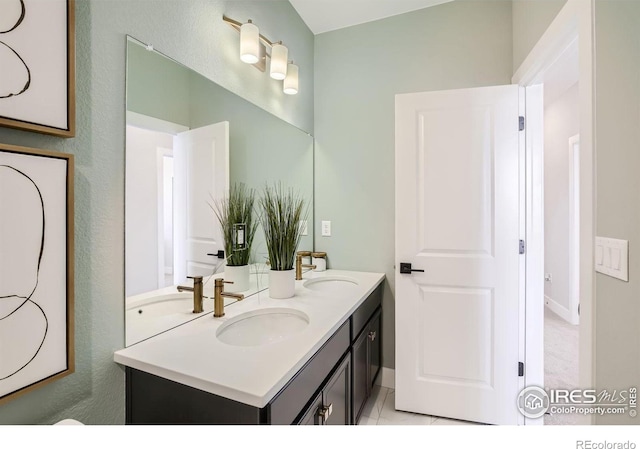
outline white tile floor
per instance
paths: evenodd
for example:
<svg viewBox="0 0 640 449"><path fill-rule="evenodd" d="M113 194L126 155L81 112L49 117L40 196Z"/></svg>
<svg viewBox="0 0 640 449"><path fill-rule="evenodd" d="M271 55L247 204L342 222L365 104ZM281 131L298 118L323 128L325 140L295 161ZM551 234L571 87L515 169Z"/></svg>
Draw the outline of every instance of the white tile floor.
<svg viewBox="0 0 640 449"><path fill-rule="evenodd" d="M372 395L365 405L359 424L360 425L476 425L478 424L464 421L458 421L450 419L399 411L395 410L395 390L376 385L373 390Z"/></svg>

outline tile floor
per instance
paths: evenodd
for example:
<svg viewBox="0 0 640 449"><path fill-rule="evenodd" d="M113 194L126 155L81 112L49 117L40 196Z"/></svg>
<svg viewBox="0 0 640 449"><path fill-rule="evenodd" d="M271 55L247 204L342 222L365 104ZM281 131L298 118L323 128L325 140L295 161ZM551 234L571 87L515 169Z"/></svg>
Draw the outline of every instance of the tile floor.
<svg viewBox="0 0 640 449"><path fill-rule="evenodd" d="M395 410L395 390L376 385L369 400L365 405L359 424L360 425L476 425L478 424L464 421L458 421L450 419L417 414Z"/></svg>

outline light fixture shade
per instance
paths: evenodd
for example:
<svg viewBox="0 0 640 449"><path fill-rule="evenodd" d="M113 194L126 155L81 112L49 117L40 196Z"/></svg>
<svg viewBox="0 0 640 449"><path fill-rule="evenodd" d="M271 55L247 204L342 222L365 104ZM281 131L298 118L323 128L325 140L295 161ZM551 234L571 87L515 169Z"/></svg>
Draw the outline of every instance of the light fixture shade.
<svg viewBox="0 0 640 449"><path fill-rule="evenodd" d="M258 27L249 21L248 23L243 24L240 28L240 59L244 62L250 64L256 64L259 60L259 48L260 44Z"/></svg>
<svg viewBox="0 0 640 449"><path fill-rule="evenodd" d="M287 74L288 50L284 45L280 44L274 44L272 47L271 53L270 74L271 78L278 80L284 80Z"/></svg>
<svg viewBox="0 0 640 449"><path fill-rule="evenodd" d="M297 65L290 63L288 65L286 78L284 80L283 90L285 94L294 95L298 93L299 83L299 78L298 74L299 70Z"/></svg>

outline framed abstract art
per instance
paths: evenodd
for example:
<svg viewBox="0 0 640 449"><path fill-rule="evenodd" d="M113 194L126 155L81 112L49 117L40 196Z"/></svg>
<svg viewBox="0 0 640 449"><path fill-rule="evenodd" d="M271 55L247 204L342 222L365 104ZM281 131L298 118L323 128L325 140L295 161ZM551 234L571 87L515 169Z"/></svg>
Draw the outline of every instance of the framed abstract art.
<svg viewBox="0 0 640 449"><path fill-rule="evenodd" d="M74 0L0 0L0 125L4 126L72 138L75 134L75 27Z"/></svg>
<svg viewBox="0 0 640 449"><path fill-rule="evenodd" d="M19 395L74 372L74 185L73 181L74 157L68 154L0 144L0 404Z"/></svg>

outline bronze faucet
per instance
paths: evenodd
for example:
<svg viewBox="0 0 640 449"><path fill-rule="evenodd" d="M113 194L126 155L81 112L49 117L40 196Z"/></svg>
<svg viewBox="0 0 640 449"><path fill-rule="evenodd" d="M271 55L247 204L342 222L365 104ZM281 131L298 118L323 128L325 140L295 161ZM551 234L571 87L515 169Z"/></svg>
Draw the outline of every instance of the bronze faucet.
<svg viewBox="0 0 640 449"><path fill-rule="evenodd" d="M203 276L188 276L189 279L193 279L194 283L194 287L182 286L177 286L177 290L180 292L185 291L193 291L193 302L194 304L193 313L202 313L204 309L203 308Z"/></svg>
<svg viewBox="0 0 640 449"><path fill-rule="evenodd" d="M311 251L299 251L296 256L296 271L295 280L302 280L302 268L308 268L315 269L317 265L302 264L302 258L311 256Z"/></svg>
<svg viewBox="0 0 640 449"><path fill-rule="evenodd" d="M244 299L244 295L242 294L233 293L224 291L224 284L232 284L234 282L226 281L222 278L215 279L214 292L214 317L221 317L225 315L224 310L224 297L234 298L240 301Z"/></svg>

